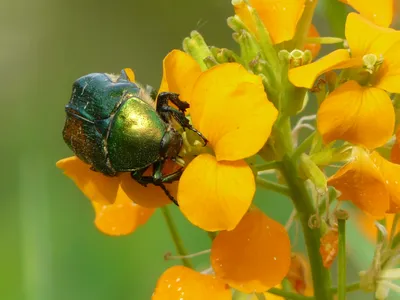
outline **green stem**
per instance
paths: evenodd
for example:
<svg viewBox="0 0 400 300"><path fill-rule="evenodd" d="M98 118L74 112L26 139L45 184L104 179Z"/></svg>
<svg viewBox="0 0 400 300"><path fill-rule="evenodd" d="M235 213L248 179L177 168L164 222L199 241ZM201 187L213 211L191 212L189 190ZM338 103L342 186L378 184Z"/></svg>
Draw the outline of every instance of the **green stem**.
<svg viewBox="0 0 400 300"><path fill-rule="evenodd" d="M301 295L296 293L288 292L281 289L276 288L272 288L266 292L283 297L288 300L311 300L315 298Z"/></svg>
<svg viewBox="0 0 400 300"><path fill-rule="evenodd" d="M182 256L182 261L183 265L189 268L193 269L193 266L190 260L185 257L187 254L182 241L177 230L177 228L174 222L171 214L169 210L167 205L166 205L161 208L161 210L166 222L177 251L180 256Z"/></svg>
<svg viewBox="0 0 400 300"><path fill-rule="evenodd" d="M339 243L338 264L338 300L345 300L346 298L346 264L347 266L346 259L346 248L345 237L346 239L345 231L345 227L346 219L342 219L338 218Z"/></svg>
<svg viewBox="0 0 400 300"><path fill-rule="evenodd" d="M299 157L302 153L305 153L307 149L311 147L313 140L316 134L316 132L313 132L295 149L293 156L295 158Z"/></svg>
<svg viewBox="0 0 400 300"><path fill-rule="evenodd" d="M293 49L303 49L305 44L306 39L308 35L309 29L311 24L315 9L317 5L318 0L312 0L306 2L303 14L301 18L298 23L295 35L293 39L294 45Z"/></svg>
<svg viewBox="0 0 400 300"><path fill-rule="evenodd" d="M268 162L263 164L257 165L254 168L257 172L262 171L270 170L275 169L279 169L281 166L281 162L277 161L270 161Z"/></svg>
<svg viewBox="0 0 400 300"><path fill-rule="evenodd" d="M383 234L379 229L378 227L377 234L377 243L378 243L382 242L385 238ZM385 218L378 221L385 229L386 227L386 220Z"/></svg>
<svg viewBox="0 0 400 300"><path fill-rule="evenodd" d="M266 298L264 294L260 293L257 293L255 294L258 300L266 300Z"/></svg>
<svg viewBox="0 0 400 300"><path fill-rule="evenodd" d="M307 37L306 39L306 43L308 44L312 44L316 43L321 44L330 44L343 43L344 41L344 39L335 37Z"/></svg>
<svg viewBox="0 0 400 300"><path fill-rule="evenodd" d="M351 292L356 291L360 289L360 284L361 283L358 282L350 284L345 287L346 292ZM340 287L335 287L331 289L331 292L335 294L338 292L338 288Z"/></svg>
<svg viewBox="0 0 400 300"><path fill-rule="evenodd" d="M274 182L267 180L258 176L256 178L256 183L262 187L262 188L276 192L282 194L286 196L290 196L290 192L287 186Z"/></svg>
<svg viewBox="0 0 400 300"><path fill-rule="evenodd" d="M391 244L393 241L393 239L396 233L397 226L400 219L400 214L395 214L391 229L390 234L389 240Z"/></svg>
<svg viewBox="0 0 400 300"><path fill-rule="evenodd" d="M329 270L325 268L319 251L322 232L321 228L310 229L309 224L309 220L316 212L313 200L308 191L304 181L299 176L299 172L296 159L291 156L293 152L293 143L291 133L290 119L286 120L279 120L287 124L278 124L279 131L276 134L276 142L279 144L277 148L283 150L285 154L282 161L283 165L282 169L282 173L288 185L293 203L298 213L298 217L301 222L312 273L315 299L320 300L329 300L333 299L330 289L331 287L331 280Z"/></svg>

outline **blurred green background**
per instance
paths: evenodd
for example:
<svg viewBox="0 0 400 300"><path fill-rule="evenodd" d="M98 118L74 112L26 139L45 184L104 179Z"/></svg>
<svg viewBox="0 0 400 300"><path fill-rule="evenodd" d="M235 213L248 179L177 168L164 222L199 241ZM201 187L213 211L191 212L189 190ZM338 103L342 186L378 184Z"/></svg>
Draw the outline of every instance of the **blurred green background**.
<svg viewBox="0 0 400 300"><path fill-rule="evenodd" d="M72 82L84 74L95 72L118 73L124 67L133 67L139 81L158 87L162 73L162 59L171 49L180 48L181 42L193 29L199 30L211 45L235 48L225 19L234 13L229 1L217 0L193 1L182 0L158 1L50 0L1 0L0 5L0 65L1 111L0 125L2 137L1 148L1 201L0 220L1 236L0 259L0 299L9 300L134 299L150 299L156 280L167 267L177 262L164 262L163 257L166 252L175 250L161 215L158 211L148 223L133 234L125 237L107 237L94 228L92 207L72 182L55 167L56 160L72 155L60 136L64 121L64 106L69 100ZM190 225L173 206L173 212L189 252L195 252L210 248L210 243L206 234ZM257 195L257 202L274 218L284 223L290 214L291 206L289 201L276 195L263 192ZM316 19L323 34L329 34L329 27L321 15L331 3L322 0ZM343 6L339 6L332 23L344 19ZM194 261L199 268L207 268L207 255ZM301 236L294 249L303 250ZM333 31L343 32L340 24Z"/></svg>

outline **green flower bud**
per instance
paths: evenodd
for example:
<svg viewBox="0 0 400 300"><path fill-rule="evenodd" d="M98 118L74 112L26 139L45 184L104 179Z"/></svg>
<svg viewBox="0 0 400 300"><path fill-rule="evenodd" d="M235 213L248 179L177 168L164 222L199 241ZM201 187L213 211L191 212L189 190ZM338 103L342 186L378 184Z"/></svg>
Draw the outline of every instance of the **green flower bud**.
<svg viewBox="0 0 400 300"><path fill-rule="evenodd" d="M319 193L324 194L327 189L327 180L325 175L322 171L312 160L309 156L303 153L300 157L300 168L303 173L306 177L306 178L311 180L315 186L318 192Z"/></svg>
<svg viewBox="0 0 400 300"><path fill-rule="evenodd" d="M183 47L184 51L190 55L198 62L200 66L203 71L208 69L208 67L205 61L207 57L213 57L213 56L208 46L200 33L196 31L192 31L190 35L190 37L185 38L183 42Z"/></svg>
<svg viewBox="0 0 400 300"><path fill-rule="evenodd" d="M239 56L231 50L229 49L223 48L219 48L212 46L211 45L210 49L213 54L213 55L218 63L240 62L241 60Z"/></svg>
<svg viewBox="0 0 400 300"><path fill-rule="evenodd" d="M308 64L312 61L312 56L311 51L307 50L303 51L296 49L289 52L287 50L283 50L279 52L278 56L281 61L285 61L289 64L289 68L293 68Z"/></svg>

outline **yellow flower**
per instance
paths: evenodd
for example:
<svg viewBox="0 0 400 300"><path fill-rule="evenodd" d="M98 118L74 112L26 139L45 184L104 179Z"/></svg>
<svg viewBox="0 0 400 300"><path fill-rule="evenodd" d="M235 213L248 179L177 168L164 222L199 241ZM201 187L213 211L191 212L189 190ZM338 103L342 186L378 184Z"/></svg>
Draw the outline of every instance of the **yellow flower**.
<svg viewBox="0 0 400 300"><path fill-rule="evenodd" d="M395 116L393 106L387 92L394 93L400 93L400 58L398 54L400 50L400 32L390 29L377 26L359 15L354 13L349 13L346 24L346 35L351 53L344 49L334 51L314 63L289 70L289 79L296 86L300 87L311 88L316 78L327 71L338 69L348 69L346 73L349 80L340 86L325 99L318 110L317 119L318 129L326 143L339 139L366 146L371 149L381 146L386 143L393 133Z"/></svg>
<svg viewBox="0 0 400 300"><path fill-rule="evenodd" d="M281 43L292 39L295 33L297 24L301 17L305 6L305 0L250 0L249 3L257 12L265 27L267 29L274 44ZM238 0L233 0L232 3L234 6L235 12L245 24L251 32L256 32L256 27L251 17L246 1Z"/></svg>
<svg viewBox="0 0 400 300"><path fill-rule="evenodd" d="M394 5L393 0L383 0L379 1L379 3L375 0L339 0L351 6L355 9L360 12L360 14L369 20L376 24L384 27L388 27L392 23L393 15L393 9Z"/></svg>
<svg viewBox="0 0 400 300"><path fill-rule="evenodd" d="M155 290L152 296L152 300L165 300L188 299L196 300L211 299L231 300L232 298L231 292L229 286L227 285L221 280L212 275L202 274L184 266L173 266L165 271L159 279Z"/></svg>
<svg viewBox="0 0 400 300"><path fill-rule="evenodd" d="M316 58L317 57L319 53L321 48L321 44L317 43L315 44L306 44L304 48L304 50L308 50L311 52L312 56L312 58ZM308 36L309 37L313 38L317 38L320 36L318 31L316 27L312 24L311 25L309 29Z"/></svg>
<svg viewBox="0 0 400 300"><path fill-rule="evenodd" d="M341 192L338 200L350 200L363 211L372 216L379 219L383 218L387 212L397 212L400 205L400 165L388 161L382 157L375 151L371 153L359 147L353 147L352 159L327 181L327 182Z"/></svg>
<svg viewBox="0 0 400 300"><path fill-rule="evenodd" d="M392 162L395 163L400 164L400 127L396 132L396 141L392 148L391 153L391 157L390 157Z"/></svg>
<svg viewBox="0 0 400 300"><path fill-rule="evenodd" d="M208 140L213 154L201 154L188 164L180 180L177 198L182 212L192 223L207 231L230 230L234 228L249 208L255 192L255 182L253 174L244 159L257 153L268 139L273 124L277 116L277 111L267 98L260 78L247 72L240 64L230 63L216 66L204 72L197 78L190 95L186 99L191 105L190 114L194 127L200 131ZM182 94L180 90L185 84L178 82L184 80L180 74L180 68L165 68L164 78L168 78L168 90ZM172 66L186 66L195 63L191 57L180 51L174 51L166 57L165 64Z"/></svg>
<svg viewBox="0 0 400 300"><path fill-rule="evenodd" d="M232 299L231 294L226 292L228 285L233 288L246 293L263 292L280 283L289 271L291 261L290 244L288 234L283 226L268 217L258 209L251 209L243 218L236 228L231 231L221 231L213 241L211 251L211 264L214 275L204 275L183 267L176 266L167 270L159 279L152 300L177 299L184 296L190 299ZM215 297L220 294L221 298Z"/></svg>
<svg viewBox="0 0 400 300"><path fill-rule="evenodd" d="M179 93L181 98L191 104L190 112L193 126L208 139L211 154L200 154L188 164L180 180L178 191L176 191L177 183L167 185L172 195L176 196L183 214L194 224L208 231L229 230L234 228L249 208L255 192L255 180L251 169L243 159L256 154L268 139L273 124L277 117L278 112L268 100L260 78L247 72L240 64L232 63L219 65L202 73L200 67L191 57L182 51L174 50L166 56L163 63L164 71L160 92L166 91ZM60 160L57 165L65 171L66 175L72 178L78 186L91 201L96 209L96 221L100 215L99 205L103 205L101 211L103 220L107 220L108 227L100 230L109 234L126 234L134 230L134 225L119 231L116 224L129 219L121 203L135 207L137 217L145 215L149 217L155 208L168 203L168 199L160 188L151 185L144 187L133 180L128 173L122 173L115 177L107 177L95 172L76 158ZM134 81L134 73L130 71L130 78ZM130 203L129 199L135 203Z"/></svg>
<svg viewBox="0 0 400 300"><path fill-rule="evenodd" d="M154 208L144 207L137 204L126 194L120 185L121 177L107 177L100 173L90 170L90 166L84 163L75 156L63 159L57 162L57 167L63 169L65 174L72 179L85 195L90 199L95 211L95 224L98 229L104 233L110 235L123 235L131 233L139 226L145 223L154 212ZM138 191L145 188L134 181L132 185L137 185ZM154 194L159 193L159 197L162 193L153 187L150 188ZM137 193L138 198L144 194Z"/></svg>
<svg viewBox="0 0 400 300"><path fill-rule="evenodd" d="M305 0L252 0L248 2L257 12L266 29L267 29L274 44L283 43L281 42L292 40L296 31L297 24L301 17L305 6ZM242 20L249 30L257 36L257 31L247 3L242 0L233 0L232 3L234 7L236 15ZM317 56L320 50L321 46L320 44L306 44L303 50L310 50L314 59ZM314 25L310 25L308 36L311 37L319 37L319 33Z"/></svg>

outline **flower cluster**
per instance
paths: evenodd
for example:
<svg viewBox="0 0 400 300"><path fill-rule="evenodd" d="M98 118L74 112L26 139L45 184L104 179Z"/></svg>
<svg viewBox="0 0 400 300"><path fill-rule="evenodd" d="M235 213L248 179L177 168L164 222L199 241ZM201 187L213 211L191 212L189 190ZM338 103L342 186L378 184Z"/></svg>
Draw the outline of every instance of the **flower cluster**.
<svg viewBox="0 0 400 300"><path fill-rule="evenodd" d="M144 185L134 180L128 171L110 177L98 172L75 156L61 160L57 163L91 201L95 211L95 226L107 235L123 235L131 233L146 222L157 208L166 209L171 203L166 194L176 199L182 214L194 225L214 235L210 251L210 269L198 271L189 264L168 268L159 279L151 299L232 299L232 290L269 298L273 294L290 297L312 296L316 299L333 300L329 270L338 253L340 258L338 295L341 300L346 293L344 255L346 213L337 209L331 214L331 203L335 201L338 207L345 200L350 201L362 212L376 219L400 212L400 133L398 111L400 100L400 32L389 27L393 19L393 3L389 0L382 0L378 8L370 1L342 0L357 11L348 14L345 26L345 39L321 37L311 21L318 1L294 0L290 1L268 0L231 0L235 14L227 20L240 49L240 54L225 48L209 47L197 31L183 41L183 50L172 50L163 60L163 76L158 93L173 93L189 104L184 117L194 131L171 121L170 125L181 135L183 144L177 157L164 163L163 174L170 174L182 167L182 174L177 181L165 184L167 191L154 184ZM292 219L302 225L310 261L292 252L288 232L291 221L285 227L270 218L252 203L258 186L289 196L294 204ZM305 110L309 99L317 98L317 111L315 115L303 117L292 130L291 121ZM370 285L364 290L380 290L383 273L389 268L375 269L374 278L362 279ZM318 59L321 44L341 43L341 48ZM392 268L397 262L396 248L385 252L385 260ZM298 145L298 131L304 128L313 129L312 133ZM124 69L124 74L129 81L136 83L135 73L130 69ZM266 172L275 174L278 182L263 177ZM305 121L316 119L316 129ZM340 169L333 173L329 167L338 164ZM195 132L199 131L207 141L206 145ZM144 176L151 177L151 169L144 170ZM283 279L290 288L281 288ZM326 203L320 203L320 198L327 198Z"/></svg>

